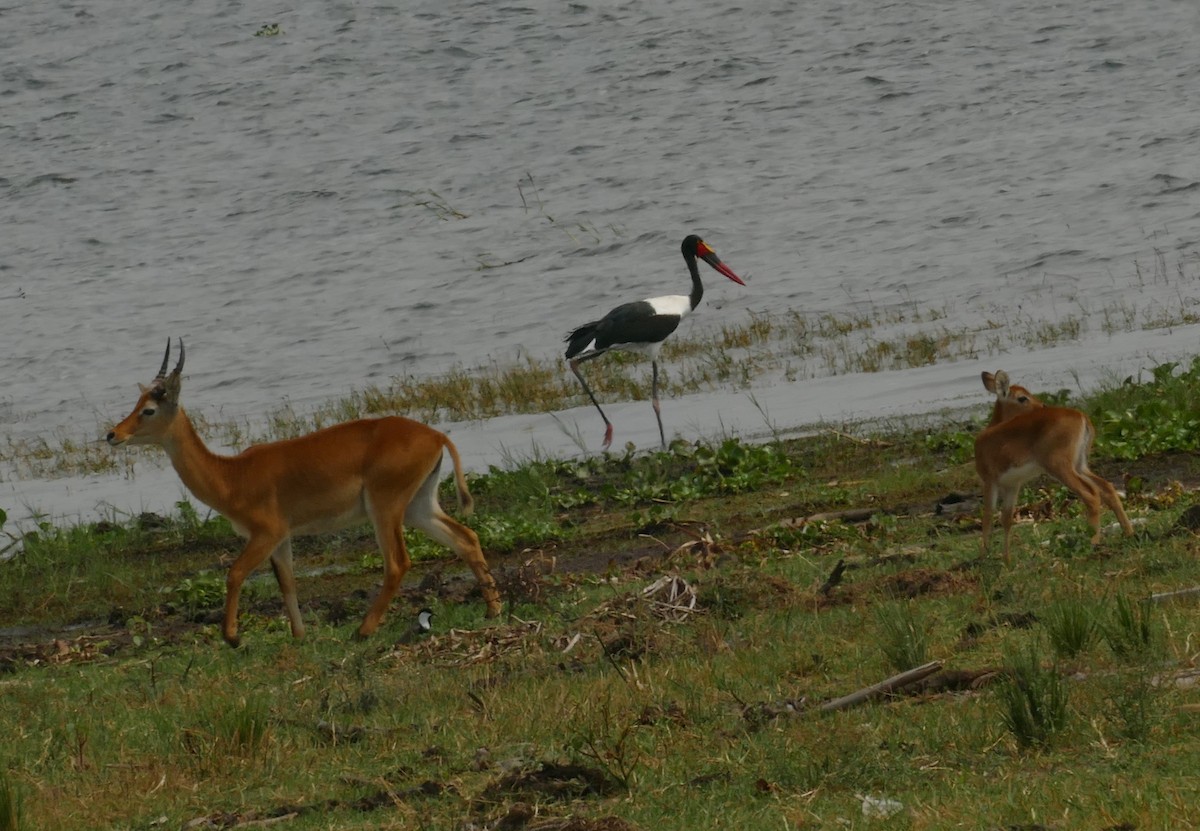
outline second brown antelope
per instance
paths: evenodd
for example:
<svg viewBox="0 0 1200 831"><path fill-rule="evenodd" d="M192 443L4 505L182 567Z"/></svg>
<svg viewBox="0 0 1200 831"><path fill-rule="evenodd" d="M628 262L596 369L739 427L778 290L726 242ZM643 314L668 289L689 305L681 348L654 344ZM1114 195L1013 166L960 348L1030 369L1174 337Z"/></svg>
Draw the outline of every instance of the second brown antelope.
<svg viewBox="0 0 1200 831"><path fill-rule="evenodd" d="M975 438L975 466L983 485L982 550L986 556L994 509L999 501L1004 535L1004 562L1010 563L1009 542L1017 500L1021 486L1039 474L1048 474L1076 493L1085 504L1088 521L1094 531L1091 541L1093 545L1100 541L1100 515L1102 502L1114 510L1126 536L1134 532L1113 484L1089 470L1088 457L1094 441L1095 429L1089 417L1079 410L1045 405L1023 387L1011 384L1007 372L999 371L994 374L984 371L982 375L983 386L996 395L990 424Z"/></svg>
<svg viewBox="0 0 1200 831"><path fill-rule="evenodd" d="M268 557L280 587L294 638L304 636L292 564L291 537L337 530L370 519L384 559L384 581L355 635L365 638L376 630L410 566L402 526L415 527L457 552L473 571L481 587L489 618L500 613L499 595L474 532L442 511L436 496L443 450L451 456L461 511L470 513L472 503L456 448L447 436L425 425L399 416L345 422L296 438L252 446L234 457L215 454L205 446L179 402L185 348L180 340L178 362L169 376L170 341L157 377L142 391L132 412L106 435L109 444L155 444L163 447L184 484L197 499L224 515L248 543L229 569L222 636L233 647L239 644L237 617L240 588L247 577Z"/></svg>

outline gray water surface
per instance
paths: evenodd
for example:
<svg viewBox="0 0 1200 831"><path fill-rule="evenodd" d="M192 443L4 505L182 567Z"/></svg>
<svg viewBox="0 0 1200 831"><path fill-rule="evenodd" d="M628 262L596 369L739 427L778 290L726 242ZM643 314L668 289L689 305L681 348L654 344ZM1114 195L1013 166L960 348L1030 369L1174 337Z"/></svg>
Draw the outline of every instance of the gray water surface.
<svg viewBox="0 0 1200 831"><path fill-rule="evenodd" d="M183 336L189 349L184 399L190 409L229 419L255 418L287 400L299 409L396 376L558 354L565 331L623 301L688 290L678 241L697 231L750 283L743 289L708 271L705 302L684 328L743 322L752 311L844 312L905 306L944 310L948 326L1188 301L1173 282L1143 276L1188 267L1196 260L1200 65L1194 47L1200 12L1193 2L832 2L731 5L688 2L517 4L443 1L400 4L181 2L163 6L95 0L14 4L0 10L0 436L96 435L131 407L137 384L153 377L167 336ZM139 469L137 489L124 479L5 483L5 502L67 512L114 500L179 498ZM1047 367L1024 355L1023 363L1059 385L1098 354L1133 364L1192 349L1196 335L1175 329L1169 343L1157 332L1084 346ZM664 401L669 429L761 430L764 418L743 393L725 414ZM851 380L822 385L823 414L872 415L871 397L851 394ZM573 448L558 419L514 426L522 445ZM780 386L772 420L797 423L815 388ZM618 427L618 442L655 436L648 403L634 402ZM494 436L477 463L495 462L517 442L500 427L459 426ZM979 397L977 366L949 367L958 395ZM909 375L858 380L861 388L913 390ZM599 443L594 411L579 409L580 434ZM283 35L254 37L263 22L279 22Z"/></svg>

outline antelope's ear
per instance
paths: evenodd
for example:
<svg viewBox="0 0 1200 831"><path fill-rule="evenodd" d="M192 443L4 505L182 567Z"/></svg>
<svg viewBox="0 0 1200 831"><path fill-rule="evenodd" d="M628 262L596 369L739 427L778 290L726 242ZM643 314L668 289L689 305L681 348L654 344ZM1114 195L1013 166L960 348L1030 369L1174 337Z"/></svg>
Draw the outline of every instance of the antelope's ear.
<svg viewBox="0 0 1200 831"><path fill-rule="evenodd" d="M178 372L174 372L163 381L161 388L162 392L161 399L170 404L177 404L181 388L181 377Z"/></svg>
<svg viewBox="0 0 1200 831"><path fill-rule="evenodd" d="M987 391L994 393L996 392L995 377L991 372L983 371L981 375L983 385Z"/></svg>
<svg viewBox="0 0 1200 831"><path fill-rule="evenodd" d="M139 382L137 385L141 394L146 394L151 388Z"/></svg>
<svg viewBox="0 0 1200 831"><path fill-rule="evenodd" d="M994 380L995 390L998 396L1004 398L1008 398L1010 391L1010 380L1008 375L1004 370L1000 370L995 373Z"/></svg>

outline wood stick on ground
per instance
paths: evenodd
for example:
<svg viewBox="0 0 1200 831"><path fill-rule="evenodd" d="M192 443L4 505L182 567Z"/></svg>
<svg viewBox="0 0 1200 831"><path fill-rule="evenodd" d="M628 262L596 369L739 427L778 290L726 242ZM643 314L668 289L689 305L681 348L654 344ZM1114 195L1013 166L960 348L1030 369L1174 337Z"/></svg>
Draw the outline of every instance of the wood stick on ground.
<svg viewBox="0 0 1200 831"><path fill-rule="evenodd" d="M1200 586L1190 588L1161 593L1151 594L1148 601L1155 603L1178 598L1200 594Z"/></svg>
<svg viewBox="0 0 1200 831"><path fill-rule="evenodd" d="M836 520L844 522L864 522L870 520L873 515L879 513L879 509L863 508L858 508L816 513L803 518L803 523L809 523L823 521L832 521Z"/></svg>
<svg viewBox="0 0 1200 831"><path fill-rule="evenodd" d="M942 666L941 661L933 661L924 665L908 670L876 684L859 690L846 696L826 702L818 707L821 712L829 712L848 708L914 683L940 670Z"/></svg>

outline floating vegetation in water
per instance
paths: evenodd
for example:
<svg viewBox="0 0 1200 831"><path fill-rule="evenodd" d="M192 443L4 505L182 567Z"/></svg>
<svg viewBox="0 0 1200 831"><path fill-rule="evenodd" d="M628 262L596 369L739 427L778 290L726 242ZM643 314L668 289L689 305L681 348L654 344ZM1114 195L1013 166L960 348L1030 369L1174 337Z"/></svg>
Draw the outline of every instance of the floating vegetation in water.
<svg viewBox="0 0 1200 831"><path fill-rule="evenodd" d="M870 304L851 312L749 311L742 321L680 334L663 344L659 391L665 398L718 391L747 390L770 379L793 382L809 378L899 370L996 355L1012 350L1049 348L1075 342L1089 336L1141 331L1198 322L1200 299L1190 296L1181 284L1193 275L1181 265L1176 279L1159 263L1152 277L1138 270L1142 281L1173 281L1179 288L1177 301L1145 304L1124 300L1097 309L1080 300L1072 314L1039 316L1006 307L974 310L975 323L949 324L966 316L948 304L933 308L914 301L888 306ZM560 357L524 354L514 361L455 367L434 376L396 376L386 383L366 386L301 413L287 403L268 414L262 423L206 421L201 414L192 414L202 436L219 436L224 445L239 449L266 440L288 438L349 419L397 413L432 423L478 420L514 414L554 412L586 403ZM0 464L8 464L4 476L20 479L99 473L131 473L137 450L115 457L104 443L61 435L17 440L9 436L0 446ZM642 355L618 352L590 368L589 382L597 396L606 401L643 401L650 393L650 361ZM1200 447L1200 432L1185 407L1174 408L1170 425L1160 417L1151 420L1162 434L1186 433ZM1128 407L1116 400L1099 412L1100 441L1127 442L1129 438L1113 427ZM465 217L434 191L423 191L421 204L443 220ZM1149 399L1136 405L1144 417L1153 416L1161 404ZM527 208L537 209L532 186L521 192ZM480 260L480 268L497 268L513 263ZM1187 384L1174 386L1180 396L1192 397ZM1200 367L1183 372L1184 380L1195 380Z"/></svg>

